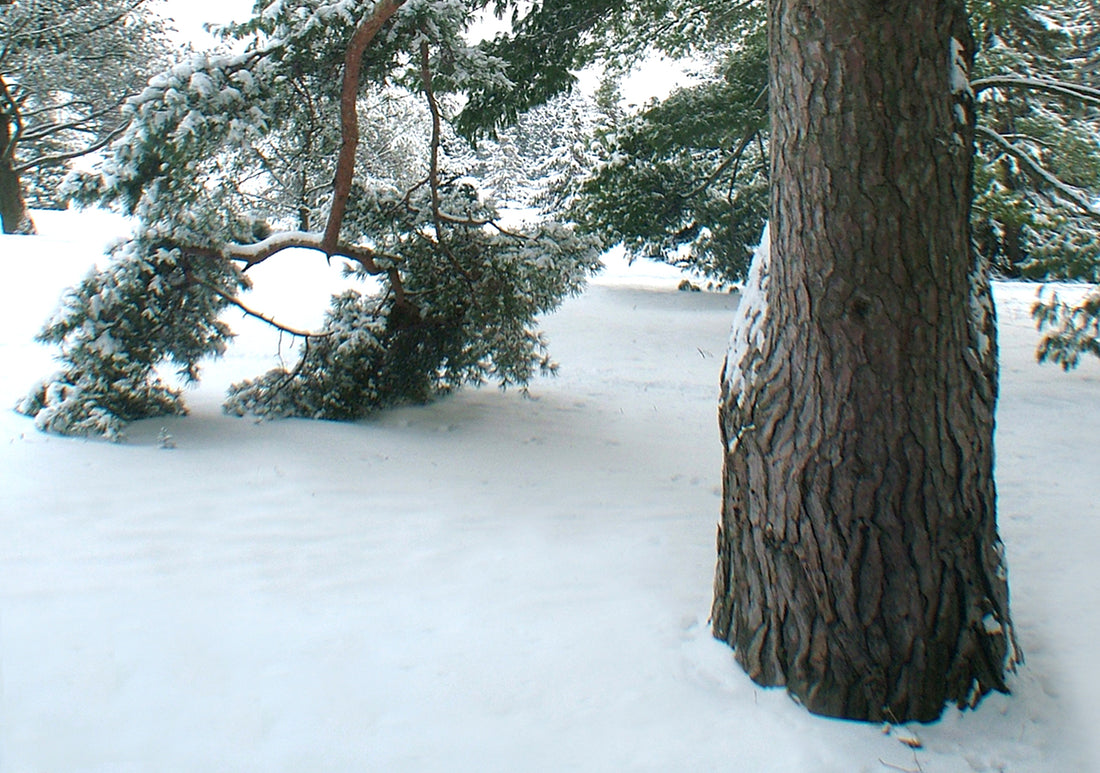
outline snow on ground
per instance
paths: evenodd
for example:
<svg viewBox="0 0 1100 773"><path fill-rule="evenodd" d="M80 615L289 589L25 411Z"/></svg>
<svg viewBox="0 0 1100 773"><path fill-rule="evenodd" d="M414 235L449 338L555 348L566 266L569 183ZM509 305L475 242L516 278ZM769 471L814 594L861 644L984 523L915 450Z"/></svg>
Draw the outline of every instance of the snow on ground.
<svg viewBox="0 0 1100 773"><path fill-rule="evenodd" d="M263 371L277 358L278 337L247 320L231 319L242 335L224 360L210 365L187 418L139 422L122 445L41 435L26 418L0 411L0 772L49 771L771 771L784 773L919 770L929 773L1095 771L1087 733L1100 723L1093 699L1100 691L1092 648L1100 636L1097 481L1100 369L1093 361L1071 374L1034 364L1030 287L999 285L1003 362L998 461L1001 525L1009 556L1015 620L1027 659L1010 696L992 696L975 712L949 711L939 723L911 728L924 744L914 752L875 726L812 717L780 691L756 688L707 632L721 459L715 416L718 374L737 296L676 292L677 272L620 261L544 323L562 374L534 384L530 400L517 391L467 390L430 406L395 410L356 424L292 421L261 423L222 416L217 406L228 382ZM50 369L50 352L30 340L63 288L80 278L121 222L102 215L41 214L41 237L0 237L0 403L8 407ZM324 262L303 252L268 267L252 304L278 307L271 285L286 289L278 311L307 326L320 322L327 279L303 282L290 269ZM163 449L156 439L163 426L176 446Z"/></svg>

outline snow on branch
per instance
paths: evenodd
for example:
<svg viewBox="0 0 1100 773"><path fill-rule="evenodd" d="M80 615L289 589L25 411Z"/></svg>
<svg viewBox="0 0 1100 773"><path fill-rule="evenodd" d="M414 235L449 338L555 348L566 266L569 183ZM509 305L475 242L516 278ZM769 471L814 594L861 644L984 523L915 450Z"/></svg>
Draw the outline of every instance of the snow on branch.
<svg viewBox="0 0 1100 773"><path fill-rule="evenodd" d="M1009 154L1024 164L1027 170L1047 184L1064 197L1078 209L1080 214L1100 221L1100 213L1090 201L1080 192L1069 186L1047 170L1037 161L1025 151L998 133L982 125L977 125L976 133L992 141Z"/></svg>
<svg viewBox="0 0 1100 773"><path fill-rule="evenodd" d="M991 76L973 81L971 86L975 94L991 88L1015 88L1042 91L1055 95L1077 99L1090 104L1100 105L1100 89L1068 82L1018 76Z"/></svg>
<svg viewBox="0 0 1100 773"><path fill-rule="evenodd" d="M190 249L190 252L210 255L217 254L245 264L245 269L258 264L287 249L300 248L325 252L327 256L348 258L360 264L366 273L373 275L385 274L387 269L380 266L376 260L381 259L392 261L397 259L381 255L372 249L364 246L338 243L330 247L326 246L324 234L301 231L287 231L275 233L259 242L245 245L239 244L227 244L221 251Z"/></svg>

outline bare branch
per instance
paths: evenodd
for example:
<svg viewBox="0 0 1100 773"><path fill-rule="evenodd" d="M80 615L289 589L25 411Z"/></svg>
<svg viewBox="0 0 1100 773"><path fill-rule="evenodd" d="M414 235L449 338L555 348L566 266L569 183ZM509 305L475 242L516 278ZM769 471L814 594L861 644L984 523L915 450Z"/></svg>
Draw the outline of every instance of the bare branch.
<svg viewBox="0 0 1100 773"><path fill-rule="evenodd" d="M209 290L227 302L239 309L247 315L262 321L274 328L288 334L304 338L308 341L312 338L324 338L330 336L332 332L318 333L298 330L279 323L273 318L250 308L234 296L229 295L210 283L191 277L191 281Z"/></svg>
<svg viewBox="0 0 1100 773"><path fill-rule="evenodd" d="M909 768L891 763L879 758L879 762L884 766L893 770L900 771L903 773L921 773L920 768Z"/></svg>
<svg viewBox="0 0 1100 773"><path fill-rule="evenodd" d="M86 133L94 133L100 130L89 124L114 112L126 101L124 99L101 109L94 109L87 114L66 123L43 123L26 130L23 137L24 141L33 141L65 131L74 131ZM89 103L73 101L66 105L52 105L38 112L61 111L74 108L78 105L85 105L92 107ZM24 117L29 117L32 113L23 112Z"/></svg>
<svg viewBox="0 0 1100 773"><path fill-rule="evenodd" d="M16 172L20 174L32 168L55 164L95 152L107 146L123 132L129 126L128 122L117 127L98 141L89 146L69 152L55 155L36 158L16 168Z"/></svg>

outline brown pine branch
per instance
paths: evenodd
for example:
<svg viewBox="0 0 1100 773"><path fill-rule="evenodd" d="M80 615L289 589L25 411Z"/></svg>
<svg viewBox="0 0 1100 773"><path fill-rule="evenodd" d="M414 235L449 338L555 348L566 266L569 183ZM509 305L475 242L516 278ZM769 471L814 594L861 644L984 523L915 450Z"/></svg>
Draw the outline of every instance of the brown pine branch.
<svg viewBox="0 0 1100 773"><path fill-rule="evenodd" d="M432 71L430 65L430 52L426 29L420 44L421 68L421 80L431 116L432 126L430 145L429 174L430 195L433 222L436 234L436 243L454 268L472 286L475 280L455 256L446 242L440 190L439 153L442 141L442 114L434 92Z"/></svg>
<svg viewBox="0 0 1100 773"><path fill-rule="evenodd" d="M342 257L357 262L367 274L376 275L390 272L392 268L379 265L378 260L393 264L398 261L397 257L382 254L368 247L341 243L326 248L323 235L315 232L293 231L283 231L271 235L259 242L245 245L230 243L219 249L200 247L186 247L182 250L188 254L206 258L223 257L243 264L244 271L287 249L300 248L324 252L329 257Z"/></svg>
<svg viewBox="0 0 1100 773"><path fill-rule="evenodd" d="M339 240L339 235L352 185L359 137L358 124L357 100L362 59L367 47L384 25L407 0L379 0L373 11L359 26L353 36L346 52L341 94L341 134L342 138L333 185L334 195L321 247L329 255L335 254Z"/></svg>

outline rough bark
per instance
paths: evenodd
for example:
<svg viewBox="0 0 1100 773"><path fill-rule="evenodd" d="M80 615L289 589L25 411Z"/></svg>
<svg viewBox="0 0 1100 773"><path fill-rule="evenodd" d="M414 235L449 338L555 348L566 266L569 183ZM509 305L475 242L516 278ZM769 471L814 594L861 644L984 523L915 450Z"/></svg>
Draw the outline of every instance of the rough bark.
<svg viewBox="0 0 1100 773"><path fill-rule="evenodd" d="M772 145L771 258L761 292L766 301L740 320L723 375L721 425L726 454L713 614L714 634L734 646L739 663L761 685L783 685L813 713L863 720L934 721L948 702L974 706L988 690L1006 690L1005 676L1018 657L1011 630L1003 549L996 530L993 443L996 373L995 329L989 287L972 251L969 230L973 120L965 73L973 52L963 1L771 0L769 26Z"/></svg>
<svg viewBox="0 0 1100 773"><path fill-rule="evenodd" d="M12 157L12 129L9 117L5 113L0 113L0 228L4 234L35 234L35 228L27 210L23 196L21 182Z"/></svg>

